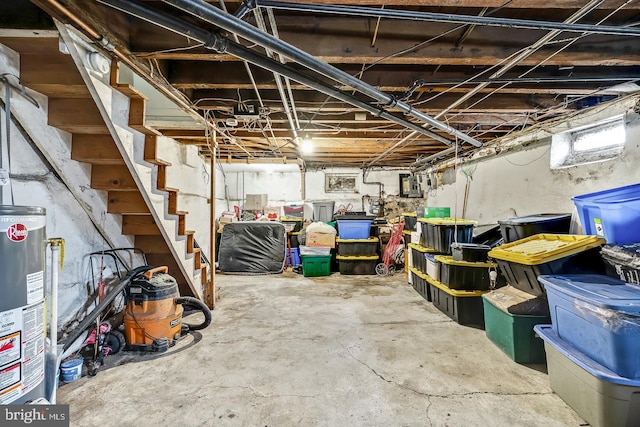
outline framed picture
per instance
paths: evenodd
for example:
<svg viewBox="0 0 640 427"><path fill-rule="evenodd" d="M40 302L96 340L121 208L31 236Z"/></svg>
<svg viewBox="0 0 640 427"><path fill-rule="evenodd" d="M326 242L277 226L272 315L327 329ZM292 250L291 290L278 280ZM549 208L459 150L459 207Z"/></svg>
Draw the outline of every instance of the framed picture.
<svg viewBox="0 0 640 427"><path fill-rule="evenodd" d="M325 192L329 193L332 192L343 192L354 193L358 192L358 188L357 184L359 175L355 174L334 174L327 173L325 176Z"/></svg>

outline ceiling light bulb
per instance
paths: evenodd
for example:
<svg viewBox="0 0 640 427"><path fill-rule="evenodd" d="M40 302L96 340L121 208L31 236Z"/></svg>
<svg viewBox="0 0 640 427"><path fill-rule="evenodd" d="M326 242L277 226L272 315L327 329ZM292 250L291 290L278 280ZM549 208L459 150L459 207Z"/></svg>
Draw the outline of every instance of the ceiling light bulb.
<svg viewBox="0 0 640 427"><path fill-rule="evenodd" d="M312 153L314 149L313 144L311 139L307 137L305 137L302 141L300 146L301 152L306 154L311 153Z"/></svg>

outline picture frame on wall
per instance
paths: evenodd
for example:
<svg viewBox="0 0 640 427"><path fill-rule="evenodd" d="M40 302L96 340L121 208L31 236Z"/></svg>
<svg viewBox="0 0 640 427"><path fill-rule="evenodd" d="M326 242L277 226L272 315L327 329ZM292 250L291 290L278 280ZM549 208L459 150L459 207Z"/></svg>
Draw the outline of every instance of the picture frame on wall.
<svg viewBox="0 0 640 427"><path fill-rule="evenodd" d="M336 192L341 193L354 193L358 192L358 174L336 174L326 173L325 176L325 192L330 193Z"/></svg>

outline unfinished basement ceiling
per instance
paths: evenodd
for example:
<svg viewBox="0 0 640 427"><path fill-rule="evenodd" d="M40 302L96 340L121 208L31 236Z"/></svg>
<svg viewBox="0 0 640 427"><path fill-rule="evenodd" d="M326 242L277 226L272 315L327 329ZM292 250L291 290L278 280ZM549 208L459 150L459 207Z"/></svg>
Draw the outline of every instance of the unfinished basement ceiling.
<svg viewBox="0 0 640 427"><path fill-rule="evenodd" d="M58 19L76 26L87 35L87 27L109 40L129 63L207 120L217 129L218 154L223 161L303 160L308 167L341 166L408 166L459 143L461 150L474 149L473 143L482 143L620 96L620 86L640 80L640 1L609 0L591 1L567 0L536 1L420 0L398 1L342 0L338 9L330 1L257 1L257 7L235 1L205 3L198 0L132 1L108 0L33 0L35 4ZM183 143L207 146L206 129L200 125L177 127L155 119L156 130ZM267 33L273 50L289 49L288 44L331 66L324 69L310 69L295 55L280 56L251 38L257 27ZM242 57L293 77L289 80L234 56L240 51ZM305 138L312 139L313 153L303 153L301 149ZM376 17L378 11L390 15L411 13L410 18ZM228 42L230 47L224 53L203 47L206 43L218 48ZM365 84L352 84L345 76L361 80ZM162 26L144 20L139 15L153 21L166 20ZM231 25L241 29L238 36L230 32ZM201 8L194 15L186 10L193 6ZM170 27L183 29L180 35L165 28ZM243 19L230 18L234 13Z"/></svg>

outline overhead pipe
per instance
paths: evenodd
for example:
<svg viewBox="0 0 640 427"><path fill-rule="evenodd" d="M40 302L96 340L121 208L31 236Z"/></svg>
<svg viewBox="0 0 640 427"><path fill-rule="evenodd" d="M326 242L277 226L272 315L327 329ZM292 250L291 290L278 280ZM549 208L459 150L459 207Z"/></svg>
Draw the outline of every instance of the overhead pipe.
<svg viewBox="0 0 640 427"><path fill-rule="evenodd" d="M441 122L386 93L381 91L374 87L327 63L290 44L265 33L237 18L201 0L161 0L204 21L217 26L227 31L237 34L241 37L269 49L337 82L350 87L363 94L381 103L386 107L395 107L403 113L422 121L476 147L482 146L481 142L446 124ZM451 140L447 144L451 145Z"/></svg>
<svg viewBox="0 0 640 427"><path fill-rule="evenodd" d="M285 78L285 83L290 101L292 111L296 125L299 130L300 124L294 97L290 81L288 78ZM272 31L273 35L277 38L279 38L279 36L274 14L272 9L267 9L267 13ZM281 63L285 64L284 58L278 56Z"/></svg>
<svg viewBox="0 0 640 427"><path fill-rule="evenodd" d="M249 78L254 89L254 91L259 102L261 107L264 108L265 106L259 91L252 71L247 61L242 61ZM273 143L276 148L278 145L275 135L272 130L270 130L271 136L273 139ZM224 0L220 0L219 2L222 9L227 12L226 6ZM238 38L237 35L233 34L233 38L236 43L240 43ZM263 134L268 141L270 140L263 130Z"/></svg>
<svg viewBox="0 0 640 427"><path fill-rule="evenodd" d="M215 50L220 53L228 53L267 70L276 72L293 80L317 90L327 95L369 112L373 115L391 121L411 130L446 144L451 144L451 141L435 133L406 120L389 113L385 110L367 103L347 93L312 78L274 60L261 55L245 47L186 21L178 19L173 16L130 1L122 0L98 0L98 2L106 5L171 31L202 43L207 48Z"/></svg>
<svg viewBox="0 0 640 427"><path fill-rule="evenodd" d="M583 24L563 23L547 21L467 15L450 14L418 11L409 11L393 9L378 9L366 7L343 6L339 5L303 3L293 3L271 0L258 0L259 6L283 10L345 15L363 17L401 19L406 20L443 22L461 24L473 24L477 25L542 30L557 30L569 32L599 34L622 36L640 36L640 29L632 27L602 26Z"/></svg>
<svg viewBox="0 0 640 427"><path fill-rule="evenodd" d="M277 88L288 122L296 144L298 144L299 138L296 125L293 118L292 113L283 84L281 75L275 72L273 73ZM266 25L259 9L254 9L254 14L257 23L260 29L266 32ZM266 56L273 59L273 53L268 49L266 49Z"/></svg>
<svg viewBox="0 0 640 427"><path fill-rule="evenodd" d="M517 53L513 55L509 61L490 76L488 80L479 84L459 98L443 110L439 112L436 118L439 118L472 97L483 89L489 86L493 80L499 78L519 63L530 56L545 45L549 41L562 32L559 30L552 30L539 39L534 43L526 48L522 49ZM564 21L566 23L573 23L587 14L601 4L603 0L592 0ZM412 132L374 159L368 166L371 166L407 141L416 136L416 134ZM417 166L414 162L411 167Z"/></svg>
<svg viewBox="0 0 640 427"><path fill-rule="evenodd" d="M234 16L235 16L239 19L243 19L244 16L250 11L255 9L257 5L257 4L256 0L244 0L244 2L243 0L236 11L235 10Z"/></svg>

